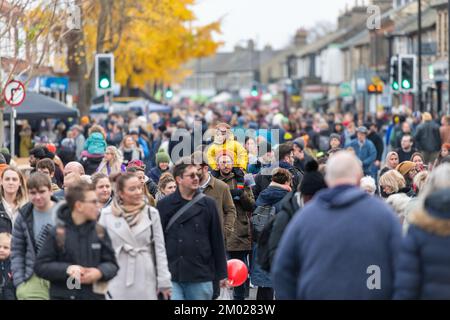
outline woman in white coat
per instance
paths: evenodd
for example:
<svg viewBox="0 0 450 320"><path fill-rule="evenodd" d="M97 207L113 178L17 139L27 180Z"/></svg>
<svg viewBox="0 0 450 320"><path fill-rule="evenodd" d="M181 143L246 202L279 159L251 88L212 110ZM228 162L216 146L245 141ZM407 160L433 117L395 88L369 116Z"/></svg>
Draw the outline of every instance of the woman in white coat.
<svg viewBox="0 0 450 320"><path fill-rule="evenodd" d="M116 193L111 206L103 210L99 223L106 228L111 238L112 242L120 268L117 276L110 281L108 289L112 299L123 300L158 300L158 294L162 294L166 300L171 296L171 275L168 268L163 231L161 225L158 211L144 202L142 185L137 177L132 174L122 174L116 181Z"/></svg>

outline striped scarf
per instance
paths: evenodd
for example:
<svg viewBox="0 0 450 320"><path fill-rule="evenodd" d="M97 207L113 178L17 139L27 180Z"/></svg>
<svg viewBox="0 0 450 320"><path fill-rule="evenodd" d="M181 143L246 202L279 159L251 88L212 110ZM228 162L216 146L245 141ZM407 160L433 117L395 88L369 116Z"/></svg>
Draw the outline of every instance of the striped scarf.
<svg viewBox="0 0 450 320"><path fill-rule="evenodd" d="M134 206L126 205L116 197L115 196L111 206L112 212L115 216L119 217L123 217L127 222L130 228L131 228L138 224L142 216L141 212L146 205L144 201L138 205Z"/></svg>

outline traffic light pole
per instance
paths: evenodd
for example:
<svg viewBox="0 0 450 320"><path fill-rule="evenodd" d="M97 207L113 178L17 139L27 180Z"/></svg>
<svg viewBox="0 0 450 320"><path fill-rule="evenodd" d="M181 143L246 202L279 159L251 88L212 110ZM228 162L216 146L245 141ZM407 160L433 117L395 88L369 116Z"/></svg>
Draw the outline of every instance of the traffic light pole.
<svg viewBox="0 0 450 320"><path fill-rule="evenodd" d="M424 111L423 105L422 92L422 4L421 0L418 0L418 101L419 110L422 112Z"/></svg>
<svg viewBox="0 0 450 320"><path fill-rule="evenodd" d="M450 32L448 32L448 40L447 44L448 50L448 83L447 88L448 96L447 115L450 115L450 73ZM450 26L450 1L448 1L448 12L447 10L448 19L447 30L450 30L448 29Z"/></svg>

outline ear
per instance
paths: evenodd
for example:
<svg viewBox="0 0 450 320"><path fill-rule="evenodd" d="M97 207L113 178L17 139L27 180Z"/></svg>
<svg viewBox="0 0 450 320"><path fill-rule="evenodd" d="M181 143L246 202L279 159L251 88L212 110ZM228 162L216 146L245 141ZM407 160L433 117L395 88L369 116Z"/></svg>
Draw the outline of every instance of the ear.
<svg viewBox="0 0 450 320"><path fill-rule="evenodd" d="M176 180L176 184L179 185L180 184L182 179L180 179L182 178L178 176L174 179Z"/></svg>
<svg viewBox="0 0 450 320"><path fill-rule="evenodd" d="M74 207L75 211L81 211L82 202L80 201L76 201Z"/></svg>

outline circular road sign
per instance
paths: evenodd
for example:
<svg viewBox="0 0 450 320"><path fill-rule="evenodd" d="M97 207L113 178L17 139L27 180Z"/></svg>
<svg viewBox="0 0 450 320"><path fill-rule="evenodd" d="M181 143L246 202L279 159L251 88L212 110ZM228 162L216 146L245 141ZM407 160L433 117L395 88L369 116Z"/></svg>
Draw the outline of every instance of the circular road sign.
<svg viewBox="0 0 450 320"><path fill-rule="evenodd" d="M15 80L11 80L13 81L8 82L3 91L4 98L7 103L12 107L16 107L23 103L24 100L26 95L25 91L25 87L23 83L19 81Z"/></svg>

